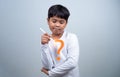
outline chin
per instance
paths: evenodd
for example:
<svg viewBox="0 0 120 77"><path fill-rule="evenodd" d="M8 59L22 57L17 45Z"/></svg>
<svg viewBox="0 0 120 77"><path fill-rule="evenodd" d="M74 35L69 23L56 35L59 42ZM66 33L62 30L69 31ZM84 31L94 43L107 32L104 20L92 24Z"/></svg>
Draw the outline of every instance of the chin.
<svg viewBox="0 0 120 77"><path fill-rule="evenodd" d="M59 32L54 34L59 35L63 34L63 32Z"/></svg>
<svg viewBox="0 0 120 77"><path fill-rule="evenodd" d="M54 31L52 32L56 35L60 35L64 32L62 31Z"/></svg>
<svg viewBox="0 0 120 77"><path fill-rule="evenodd" d="M62 33L53 33L56 35L60 35Z"/></svg>

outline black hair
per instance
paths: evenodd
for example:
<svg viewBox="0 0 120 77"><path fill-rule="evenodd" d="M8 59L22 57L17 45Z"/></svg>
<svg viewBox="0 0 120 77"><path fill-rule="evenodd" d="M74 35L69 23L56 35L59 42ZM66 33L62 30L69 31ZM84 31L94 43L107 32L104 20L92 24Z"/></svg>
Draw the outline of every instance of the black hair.
<svg viewBox="0 0 120 77"><path fill-rule="evenodd" d="M57 16L57 17L65 19L67 22L70 15L70 12L69 11L66 7L59 4L58 5L54 5L49 8L48 13L48 17L50 20L50 17Z"/></svg>

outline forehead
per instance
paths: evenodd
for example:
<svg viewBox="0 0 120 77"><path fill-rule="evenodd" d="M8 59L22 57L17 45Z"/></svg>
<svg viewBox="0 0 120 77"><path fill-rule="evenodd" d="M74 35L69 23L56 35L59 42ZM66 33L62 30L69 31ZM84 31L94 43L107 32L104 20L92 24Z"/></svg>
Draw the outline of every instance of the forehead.
<svg viewBox="0 0 120 77"><path fill-rule="evenodd" d="M67 21L65 19L55 16L51 17L50 18L50 19L55 20L62 21L60 20L65 21Z"/></svg>

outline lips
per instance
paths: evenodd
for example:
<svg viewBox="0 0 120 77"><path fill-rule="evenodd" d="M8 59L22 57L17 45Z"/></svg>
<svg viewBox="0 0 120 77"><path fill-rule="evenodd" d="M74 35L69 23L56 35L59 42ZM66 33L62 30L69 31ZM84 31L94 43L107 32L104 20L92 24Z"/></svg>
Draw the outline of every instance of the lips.
<svg viewBox="0 0 120 77"><path fill-rule="evenodd" d="M54 28L52 29L54 30L62 30L60 28L56 27Z"/></svg>

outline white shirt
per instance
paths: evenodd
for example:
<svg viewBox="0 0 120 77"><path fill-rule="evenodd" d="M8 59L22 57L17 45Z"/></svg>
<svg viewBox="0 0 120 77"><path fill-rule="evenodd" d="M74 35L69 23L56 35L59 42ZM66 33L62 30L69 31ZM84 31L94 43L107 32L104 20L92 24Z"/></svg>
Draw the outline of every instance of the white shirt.
<svg viewBox="0 0 120 77"><path fill-rule="evenodd" d="M61 55L57 54L58 47L59 49L60 44L53 45L56 43L52 40L50 40L49 43L41 46L42 51L41 54L42 64L44 68L49 69L49 77L79 77L79 70L78 66L79 56L79 46L78 42L79 43L76 35L72 33L64 32L61 38L59 39L64 41L64 47L61 49L60 54ZM56 59L57 56L60 56L60 60L59 61L57 60Z"/></svg>

